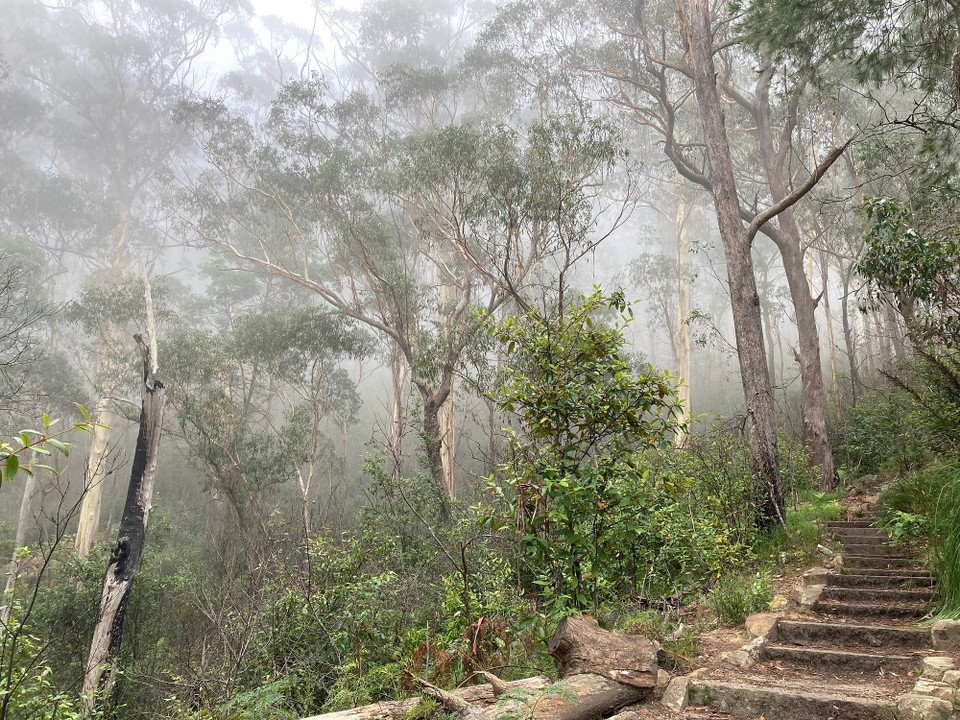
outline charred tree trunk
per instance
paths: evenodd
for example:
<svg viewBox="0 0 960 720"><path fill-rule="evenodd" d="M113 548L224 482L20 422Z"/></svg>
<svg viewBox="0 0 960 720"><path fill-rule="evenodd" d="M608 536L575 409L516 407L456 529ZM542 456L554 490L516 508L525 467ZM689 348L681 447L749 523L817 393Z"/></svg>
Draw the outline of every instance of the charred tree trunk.
<svg viewBox="0 0 960 720"><path fill-rule="evenodd" d="M750 239L741 221L739 200L713 57L711 15L708 0L678 0L677 5L689 63L693 73L695 96L698 102L706 149L708 173L724 249L740 369L755 464L766 491L766 501L761 511L764 524L786 523L771 383L766 362L759 300L754 273Z"/></svg>
<svg viewBox="0 0 960 720"><path fill-rule="evenodd" d="M136 336L144 357L144 371L139 429L128 491L117 540L108 563L100 605L99 616L93 635L83 683L84 707L88 711L101 704L109 697L114 682L122 637L124 618L134 578L139 566L144 547L149 513L152 501L161 433L165 396L164 386L157 377L155 355L150 353L142 338Z"/></svg>

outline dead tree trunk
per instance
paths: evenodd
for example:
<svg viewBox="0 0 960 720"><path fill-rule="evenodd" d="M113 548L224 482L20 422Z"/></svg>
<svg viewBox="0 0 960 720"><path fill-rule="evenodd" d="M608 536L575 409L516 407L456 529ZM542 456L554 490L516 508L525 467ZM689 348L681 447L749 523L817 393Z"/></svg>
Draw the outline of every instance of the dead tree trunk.
<svg viewBox="0 0 960 720"><path fill-rule="evenodd" d="M117 540L108 563L100 605L99 618L94 631L83 683L84 707L88 712L109 697L114 682L121 643L124 617L133 581L139 565L144 547L149 513L152 501L165 400L165 390L157 375L155 355L138 334L137 339L144 357L144 368L140 424L127 495Z"/></svg>

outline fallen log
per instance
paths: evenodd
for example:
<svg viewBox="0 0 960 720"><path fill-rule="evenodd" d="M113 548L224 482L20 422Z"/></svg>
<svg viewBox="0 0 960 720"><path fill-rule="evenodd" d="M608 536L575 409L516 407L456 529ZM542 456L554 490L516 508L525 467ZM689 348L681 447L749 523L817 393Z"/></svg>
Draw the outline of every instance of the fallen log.
<svg viewBox="0 0 960 720"><path fill-rule="evenodd" d="M420 696L401 700L381 702L365 706L308 717L302 720L401 720L423 700ZM497 699L492 685L488 684L467 686L449 692L449 694L470 704L482 707L494 704ZM537 676L504 683L507 691L514 690L520 691L524 690L537 691L548 685L550 681L545 677Z"/></svg>
<svg viewBox="0 0 960 720"><path fill-rule="evenodd" d="M603 720L622 708L643 701L656 686L658 663L658 648L646 638L615 633L601 629L591 617L573 616L561 621L549 645L549 651L561 666L561 681L549 685L545 678L532 678L512 683L505 682L490 673L481 673L489 684L452 691L443 690L423 680L418 682L424 694L435 699L445 710L458 713L463 720ZM305 720L399 720L417 705L418 699L414 698L312 717Z"/></svg>

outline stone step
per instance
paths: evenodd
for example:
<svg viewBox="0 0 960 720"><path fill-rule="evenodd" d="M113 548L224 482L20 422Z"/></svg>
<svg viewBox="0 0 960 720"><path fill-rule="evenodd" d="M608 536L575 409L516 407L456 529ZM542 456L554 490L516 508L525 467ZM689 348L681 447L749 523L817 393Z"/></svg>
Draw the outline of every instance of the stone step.
<svg viewBox="0 0 960 720"><path fill-rule="evenodd" d="M832 587L828 585L820 596L822 600L859 601L888 601L895 604L905 604L921 602L928 602L933 594L930 588L911 589L885 588Z"/></svg>
<svg viewBox="0 0 960 720"><path fill-rule="evenodd" d="M827 615L835 615L844 617L859 618L913 619L923 617L929 610L929 606L916 604L912 605L877 604L837 601L819 601L814 604L813 608L816 612Z"/></svg>
<svg viewBox="0 0 960 720"><path fill-rule="evenodd" d="M848 648L852 647L873 648L889 647L894 650L921 649L929 648L931 643L931 634L929 628L886 626L785 620L781 619L777 624L774 638L777 644L810 647L828 645Z"/></svg>
<svg viewBox="0 0 960 720"><path fill-rule="evenodd" d="M843 527L830 529L832 534L845 538L857 538L878 539L887 540L889 537L886 532L877 528L869 527Z"/></svg>
<svg viewBox="0 0 960 720"><path fill-rule="evenodd" d="M874 526L876 522L876 518L859 518L859 519L840 521L831 521L826 523L826 529L831 530L841 528L858 527L862 528Z"/></svg>
<svg viewBox="0 0 960 720"><path fill-rule="evenodd" d="M691 706L706 706L735 716L755 719L761 717L767 720L815 720L841 717L845 720L891 720L897 708L893 701L837 694L818 693L803 690L721 681L699 680L691 683L689 696Z"/></svg>
<svg viewBox="0 0 960 720"><path fill-rule="evenodd" d="M869 555L865 556L853 554L844 554L843 561L844 568L867 568L872 570L891 569L900 569L904 568L915 569L919 562L914 558L899 556L887 556Z"/></svg>
<svg viewBox="0 0 960 720"><path fill-rule="evenodd" d="M928 574L904 575L894 574L898 571L887 571L891 574L879 574L875 575L867 574L865 570L863 573L837 574L828 575L827 587L898 588L930 588L933 584L933 578Z"/></svg>
<svg viewBox="0 0 960 720"><path fill-rule="evenodd" d="M864 556L899 557L905 557L903 549L880 542L872 543L859 543L843 542L843 555Z"/></svg>
<svg viewBox="0 0 960 720"><path fill-rule="evenodd" d="M764 659L782 663L789 663L794 665L813 666L823 671L847 673L871 673L883 670L894 672L908 672L917 668L921 661L915 657L904 655L865 653L823 648L800 647L776 644L767 646L762 654Z"/></svg>
<svg viewBox="0 0 960 720"><path fill-rule="evenodd" d="M902 568L882 568L860 567L851 567L845 564L841 571L841 576L860 576L879 577L883 576L921 578L932 582L933 578L927 570L919 569L913 569L908 567Z"/></svg>

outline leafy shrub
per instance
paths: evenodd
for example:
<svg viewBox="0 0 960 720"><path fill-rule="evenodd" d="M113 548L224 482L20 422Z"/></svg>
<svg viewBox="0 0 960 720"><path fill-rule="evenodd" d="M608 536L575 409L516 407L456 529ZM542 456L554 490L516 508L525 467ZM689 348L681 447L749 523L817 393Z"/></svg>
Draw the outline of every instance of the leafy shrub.
<svg viewBox="0 0 960 720"><path fill-rule="evenodd" d="M29 634L8 631L4 628L0 633L0 659L3 665L0 675L0 716L12 718L29 718L37 720L78 720L92 717L82 711L80 698L60 691L54 687L51 667L43 656L45 642ZM10 621L6 628L16 629L19 624L17 620L20 605L15 603L12 608Z"/></svg>
<svg viewBox="0 0 960 720"><path fill-rule="evenodd" d="M532 584L547 603L555 607L596 608L601 600L611 596L615 581L607 569L622 562L625 551L621 529L631 527L638 509L631 507L630 488L644 482L645 474L635 450L667 443L679 411L674 379L649 365L637 370L625 356L623 329L631 318L622 293L605 296L599 290L548 318L535 311L499 321L487 319L488 330L512 358L496 397L501 409L518 417L519 432L510 433L510 460L501 466L492 485L509 519L519 533ZM614 322L609 326L602 320L612 315Z"/></svg>
<svg viewBox="0 0 960 720"><path fill-rule="evenodd" d="M928 517L932 516L942 489L953 481L958 472L958 467L950 461L936 462L920 470L908 473L894 479L880 494L877 501L877 511L882 520L889 522L898 513Z"/></svg>
<svg viewBox="0 0 960 720"><path fill-rule="evenodd" d="M906 473L921 466L929 456L929 445L922 428L923 422L915 399L902 390L889 385L882 390L868 393L856 404L845 409L843 419L835 434L834 444L838 461L842 463L850 474L857 475L890 472Z"/></svg>
<svg viewBox="0 0 960 720"><path fill-rule="evenodd" d="M770 581L759 571L752 578L741 575L728 575L722 578L712 590L709 597L710 605L720 622L724 624L735 625L743 623L748 615L765 610L773 598L773 593Z"/></svg>
<svg viewBox="0 0 960 720"><path fill-rule="evenodd" d="M924 515L914 514L896 510L891 513L888 521L884 523L884 527L891 539L893 545L911 544L927 536L931 518Z"/></svg>
<svg viewBox="0 0 960 720"><path fill-rule="evenodd" d="M686 625L682 622L672 621L662 613L650 610L646 610L628 617L622 622L622 631L641 635L660 644L666 657L662 667L671 672L683 672L691 667L700 651L700 629L695 625Z"/></svg>

